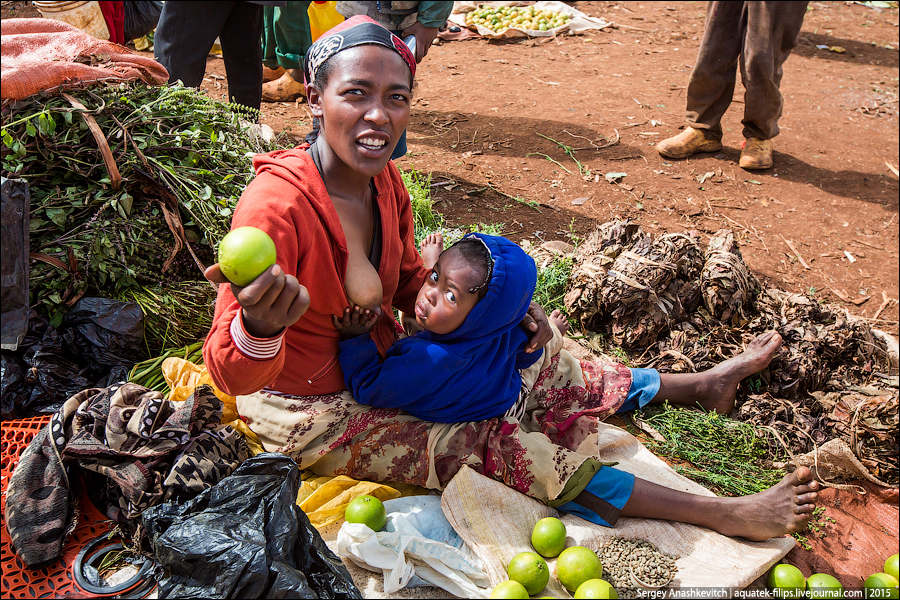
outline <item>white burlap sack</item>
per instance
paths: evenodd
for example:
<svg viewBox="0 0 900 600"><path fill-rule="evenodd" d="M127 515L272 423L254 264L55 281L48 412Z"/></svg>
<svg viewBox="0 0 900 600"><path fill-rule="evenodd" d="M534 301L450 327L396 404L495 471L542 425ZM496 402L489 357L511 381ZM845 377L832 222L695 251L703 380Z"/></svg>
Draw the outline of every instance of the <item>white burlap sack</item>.
<svg viewBox="0 0 900 600"><path fill-rule="evenodd" d="M589 30L599 30L614 24L598 17L591 17L567 4L557 1L540 1L533 4L535 10L550 10L569 15L571 18L569 22L562 26L547 31L518 29L511 27L500 34L478 24L474 25L478 34L488 38L546 37L558 35L566 32L577 33ZM467 27L465 21L465 14L487 3L481 2L455 2L453 11L448 20L462 27ZM526 3L514 2L503 2L497 3L491 2L490 6L513 5L523 5Z"/></svg>
<svg viewBox="0 0 900 600"><path fill-rule="evenodd" d="M615 528L603 528L571 515L561 517L567 528L567 545L581 545L597 550L611 537L646 539L664 552L678 556L676 573L670 587L721 587L744 588L758 578L793 548L795 540L786 536L762 542L752 542L726 537L707 529L680 523L647 519L620 518ZM546 516L559 516L556 511L468 468L464 467L445 489L442 498L442 507L453 528L482 560L494 586L507 578L504 567L518 552L531 551L530 538L533 523ZM658 484L696 494L714 496L712 492L678 474L644 447L637 439L618 427L600 422L598 453L599 460L619 462L617 467ZM558 597L570 597L555 578L555 559L549 559L552 577L545 592Z"/></svg>

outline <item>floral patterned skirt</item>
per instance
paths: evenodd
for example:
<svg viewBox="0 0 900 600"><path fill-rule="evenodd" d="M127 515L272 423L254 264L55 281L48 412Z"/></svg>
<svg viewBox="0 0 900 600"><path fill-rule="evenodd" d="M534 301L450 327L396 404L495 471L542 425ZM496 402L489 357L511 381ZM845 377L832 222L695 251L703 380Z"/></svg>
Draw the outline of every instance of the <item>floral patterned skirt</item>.
<svg viewBox="0 0 900 600"><path fill-rule="evenodd" d="M320 475L345 475L356 479L413 484L433 489L443 489L464 464L544 503L556 498L584 461L597 455L597 422L616 412L628 395L632 372L623 365L579 361L561 347L561 337L556 333L538 362L522 371L524 416L518 420L506 416L477 422L441 423L425 422L397 409L374 408L356 403L348 391L322 396L294 396L265 392L237 397L238 413L262 441L265 450L290 455L301 467Z"/></svg>

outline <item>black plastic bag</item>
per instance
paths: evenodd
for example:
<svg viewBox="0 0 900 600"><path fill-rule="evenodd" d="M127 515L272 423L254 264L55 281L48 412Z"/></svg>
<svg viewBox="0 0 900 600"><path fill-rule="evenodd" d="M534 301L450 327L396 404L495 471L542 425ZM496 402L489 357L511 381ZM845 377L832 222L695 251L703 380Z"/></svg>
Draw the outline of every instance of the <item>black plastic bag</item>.
<svg viewBox="0 0 900 600"><path fill-rule="evenodd" d="M2 262L2 314L0 342L3 349L15 350L26 334L28 326L29 290L29 227L30 195L27 181L0 178L0 197L2 197L2 213L0 243L0 262Z"/></svg>
<svg viewBox="0 0 900 600"><path fill-rule="evenodd" d="M128 42L145 36L156 28L162 9L163 3L159 1L139 0L132 0L124 3L124 29L125 41Z"/></svg>
<svg viewBox="0 0 900 600"><path fill-rule="evenodd" d="M184 504L165 503L147 509L141 516L155 556L164 573L159 583L159 598L363 598L341 561L332 553L296 503L300 482L300 472L294 461L282 454L263 453L247 460L229 476Z"/></svg>
<svg viewBox="0 0 900 600"><path fill-rule="evenodd" d="M15 352L2 350L2 367L0 391L0 418L6 420L56 412L69 397L82 390L94 387L103 388L127 379L128 370L143 359L143 316L137 303L100 298L82 298L64 318L58 329L51 326L44 317L32 310L28 310L28 332Z"/></svg>

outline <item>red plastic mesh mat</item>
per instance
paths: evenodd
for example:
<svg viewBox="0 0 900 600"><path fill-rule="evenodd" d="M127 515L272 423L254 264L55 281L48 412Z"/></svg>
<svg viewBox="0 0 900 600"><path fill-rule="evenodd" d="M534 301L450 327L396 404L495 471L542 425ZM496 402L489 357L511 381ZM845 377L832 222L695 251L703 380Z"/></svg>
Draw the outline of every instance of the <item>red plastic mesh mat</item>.
<svg viewBox="0 0 900 600"><path fill-rule="evenodd" d="M813 573L827 573L837 578L845 588L862 586L865 579L870 574L883 571L884 560L899 551L898 531L900 524L898 517L898 490L894 488L884 488L862 480L851 482L864 488L866 493L860 494L852 490L841 490L833 488L824 488L819 494L817 505L827 510L815 520L822 536L813 531L805 532L811 550L807 550L798 545L785 556L784 562L797 566L807 577Z"/></svg>
<svg viewBox="0 0 900 600"><path fill-rule="evenodd" d="M62 21L39 18L7 19L0 21L0 42L3 59L1 68L0 95L3 99L22 99L44 91L51 91L66 87L75 87L98 81L119 81L139 79L150 85L162 85L168 81L168 73L162 65L150 58L134 54L123 46L96 38Z"/></svg>
<svg viewBox="0 0 900 600"><path fill-rule="evenodd" d="M71 568L79 551L93 539L111 530L111 522L95 508L84 493L80 499L80 512L79 524L65 544L63 556L51 565L35 570L28 569L15 553L5 522L6 492L9 480L21 454L41 428L50 422L50 415L38 417L0 422L0 493L0 549L2 553L2 584L0 588L0 598L97 598L101 596L85 592L76 585L72 577Z"/></svg>

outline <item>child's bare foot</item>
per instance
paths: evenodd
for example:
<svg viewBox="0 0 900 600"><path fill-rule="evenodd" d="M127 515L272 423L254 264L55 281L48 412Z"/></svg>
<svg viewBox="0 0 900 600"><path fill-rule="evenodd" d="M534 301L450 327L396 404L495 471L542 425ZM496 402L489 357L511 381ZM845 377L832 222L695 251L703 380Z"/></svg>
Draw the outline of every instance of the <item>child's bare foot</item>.
<svg viewBox="0 0 900 600"><path fill-rule="evenodd" d="M748 496L726 499L726 511L714 517L716 522L711 528L727 536L742 537L752 541L760 541L789 533L803 531L809 521L816 506L817 491L820 487L807 467L801 467L787 475L776 485L762 492Z"/></svg>
<svg viewBox="0 0 900 600"><path fill-rule="evenodd" d="M727 415L733 410L738 385L741 380L766 368L780 349L783 339L777 331L772 330L756 337L740 355L731 358L704 373L705 381L699 400L700 405L709 410L714 410L722 414Z"/></svg>
<svg viewBox="0 0 900 600"><path fill-rule="evenodd" d="M549 321L556 326L562 335L565 335L569 327L568 321L560 310L554 310L549 316Z"/></svg>
<svg viewBox="0 0 900 600"><path fill-rule="evenodd" d="M429 269L433 268L437 262L443 249L443 237L441 233L437 232L428 234L420 243L420 253L423 258L424 266Z"/></svg>

